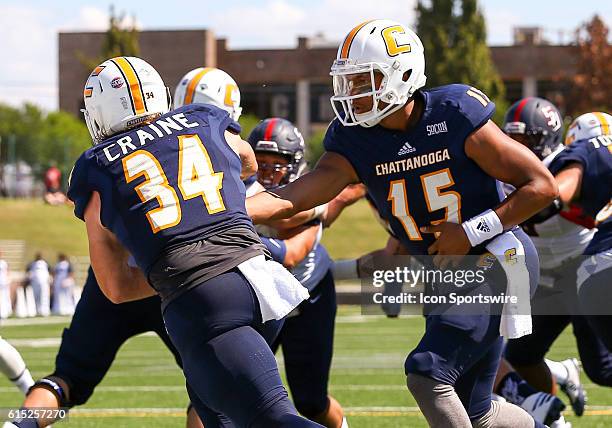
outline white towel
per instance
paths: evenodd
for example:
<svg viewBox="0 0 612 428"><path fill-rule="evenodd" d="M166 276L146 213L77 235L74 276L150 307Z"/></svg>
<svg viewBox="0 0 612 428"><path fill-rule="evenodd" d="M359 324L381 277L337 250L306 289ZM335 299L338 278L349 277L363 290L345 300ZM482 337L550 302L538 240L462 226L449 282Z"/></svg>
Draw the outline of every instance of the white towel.
<svg viewBox="0 0 612 428"><path fill-rule="evenodd" d="M532 325L530 301L530 277L525 261L525 252L521 241L511 232L505 232L494 239L486 246L487 250L493 254L498 259L506 274L507 280L506 296L517 296L517 303L506 302L503 307L500 326L500 334L508 339L515 339L532 333Z"/></svg>
<svg viewBox="0 0 612 428"><path fill-rule="evenodd" d="M309 297L308 290L286 269L280 264L270 260L266 260L264 256L260 255L252 258L238 265L239 269L247 279L253 288L258 298L263 322L275 319L282 319L303 301Z"/></svg>

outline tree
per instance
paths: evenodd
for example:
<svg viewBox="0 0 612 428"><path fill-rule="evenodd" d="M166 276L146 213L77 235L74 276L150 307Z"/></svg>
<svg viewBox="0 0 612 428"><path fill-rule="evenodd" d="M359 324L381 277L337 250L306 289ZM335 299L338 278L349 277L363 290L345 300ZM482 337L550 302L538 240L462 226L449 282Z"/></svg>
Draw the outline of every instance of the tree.
<svg viewBox="0 0 612 428"><path fill-rule="evenodd" d="M41 171L52 165L56 166L67 176L75 161L84 150L91 146L91 139L85 124L68 113L59 111L46 114L37 107L31 104L26 104L20 108L16 108L0 104L0 136L3 148L1 154L0 163L12 162L16 160L22 160L29 164L37 171Z"/></svg>
<svg viewBox="0 0 612 428"><path fill-rule="evenodd" d="M138 31L135 26L135 18L130 26L125 25L125 13L122 13L118 16L115 15L114 6L110 7L109 27L106 32L102 47L99 55L95 58L87 57L80 52L77 53L80 60L86 67L89 71L94 68L105 60L119 56L139 56L140 50L138 36Z"/></svg>
<svg viewBox="0 0 612 428"><path fill-rule="evenodd" d="M463 83L475 86L496 102L497 107L495 119L502 120L507 106L505 99L505 87L492 61L490 51L486 43L486 27L484 18L477 5L477 0L430 0L427 5L423 0L419 0L416 8L418 17L417 32L425 47L427 86L432 87L452 83Z"/></svg>
<svg viewBox="0 0 612 428"><path fill-rule="evenodd" d="M590 21L582 25L576 32L577 58L577 69L575 74L571 79L572 88L567 105L569 114L575 115L591 111L609 111L612 107L612 83L609 78L612 74L612 47L608 41L608 35L609 31L605 22L596 14Z"/></svg>

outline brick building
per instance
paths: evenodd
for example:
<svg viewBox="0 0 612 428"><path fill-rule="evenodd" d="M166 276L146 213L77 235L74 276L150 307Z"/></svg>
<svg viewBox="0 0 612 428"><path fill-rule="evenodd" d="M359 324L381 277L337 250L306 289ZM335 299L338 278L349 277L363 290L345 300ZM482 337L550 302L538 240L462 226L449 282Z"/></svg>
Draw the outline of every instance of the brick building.
<svg viewBox="0 0 612 428"><path fill-rule="evenodd" d="M227 48L226 39L216 39L210 30L177 30L173 31L141 31L140 40L141 56L156 67L172 91L184 73L199 66L215 66L228 72L239 84L242 96L242 105L245 112L254 114L259 117L276 116L286 117L295 122L306 133L319 124L325 124L334 116L328 99L332 92L329 68L336 54L337 43L327 42L319 38L299 38L296 48L232 50ZM551 99L563 107L563 99L569 88L562 78L574 74L576 63L575 47L550 45L541 38L541 30L537 28L521 28L515 30L513 46L491 47L493 61L506 85L508 101L512 102L524 96L538 95ZM76 115L82 107L82 88L90 70L83 65L83 57L89 52L99 52L105 33L79 33L65 32L59 34L59 107Z"/></svg>

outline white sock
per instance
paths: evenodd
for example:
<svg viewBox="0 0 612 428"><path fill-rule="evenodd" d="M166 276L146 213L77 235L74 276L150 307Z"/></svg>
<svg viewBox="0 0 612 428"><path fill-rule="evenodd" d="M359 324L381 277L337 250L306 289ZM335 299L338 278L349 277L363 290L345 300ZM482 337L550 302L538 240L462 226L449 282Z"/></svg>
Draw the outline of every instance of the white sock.
<svg viewBox="0 0 612 428"><path fill-rule="evenodd" d="M30 388L34 383L33 379L29 370L25 368L21 375L16 379L12 381L16 386L24 395L28 392Z"/></svg>
<svg viewBox="0 0 612 428"><path fill-rule="evenodd" d="M347 417L343 417L342 424L341 423L341 428L349 428L346 418Z"/></svg>
<svg viewBox="0 0 612 428"><path fill-rule="evenodd" d="M0 338L0 371L8 378L25 394L28 390L30 386L34 383L23 359L16 349L4 339Z"/></svg>
<svg viewBox="0 0 612 428"><path fill-rule="evenodd" d="M559 385L563 385L567 382L569 375L567 368L560 362L554 361L545 358L545 363L546 363L552 375L556 381Z"/></svg>

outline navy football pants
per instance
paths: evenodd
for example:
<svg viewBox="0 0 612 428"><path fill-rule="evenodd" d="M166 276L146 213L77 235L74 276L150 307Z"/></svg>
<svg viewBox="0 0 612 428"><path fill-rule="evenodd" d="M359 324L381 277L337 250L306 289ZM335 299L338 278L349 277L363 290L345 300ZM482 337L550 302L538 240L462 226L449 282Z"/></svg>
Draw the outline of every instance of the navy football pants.
<svg viewBox="0 0 612 428"><path fill-rule="evenodd" d="M489 411L493 386L503 347L503 340L499 335L500 317L502 305L484 303L471 305L464 310L450 303L446 305L436 305L426 318L426 331L418 345L408 356L405 362L405 374L415 373L454 387L471 420L476 421ZM537 253L532 242L524 232L517 230L513 233L522 243L526 255L523 261L529 273L529 283L521 286L529 287L532 297L537 287L539 264ZM500 265L496 264L486 275L487 280L480 286L462 290L462 293L473 294L498 295L506 290L506 277Z"/></svg>
<svg viewBox="0 0 612 428"><path fill-rule="evenodd" d="M161 315L161 299L156 296L133 302L118 304L114 304L104 296L97 283L93 271L90 267L84 288L69 327L64 330L60 347L56 357L56 368L53 374L63 379L70 386L70 405L82 405L89 399L95 388L102 380L108 371L119 349L129 338L148 331L154 331L171 351L180 367L180 358L166 332Z"/></svg>
<svg viewBox="0 0 612 428"><path fill-rule="evenodd" d="M299 417L282 384L274 356L265 340L258 332L263 326L256 295L245 278L236 268L210 279L183 294L168 304L163 315L167 330L183 361L183 370L188 383L195 407L207 428L215 428L214 421L210 421L208 410L225 415L238 427L319 427L320 425ZM200 408L203 402L208 409Z"/></svg>
<svg viewBox="0 0 612 428"><path fill-rule="evenodd" d="M330 270L311 292L310 298L301 304L298 308L297 314L286 319L279 336L272 349L275 353L281 344L288 384L297 410L303 415L311 419L325 412L329 404L328 395L328 383L333 351L334 328L337 306L334 280Z"/></svg>

